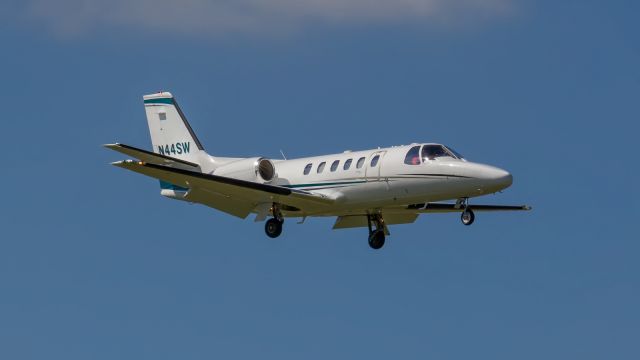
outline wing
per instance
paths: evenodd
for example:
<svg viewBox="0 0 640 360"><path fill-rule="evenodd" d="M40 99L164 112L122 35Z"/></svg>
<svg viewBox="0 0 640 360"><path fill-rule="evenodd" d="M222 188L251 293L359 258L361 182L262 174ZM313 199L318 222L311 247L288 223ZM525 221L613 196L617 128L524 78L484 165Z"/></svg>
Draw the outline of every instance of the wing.
<svg viewBox="0 0 640 360"><path fill-rule="evenodd" d="M151 163L194 171L200 171L200 166L197 164L179 159L168 156L155 153L124 144L117 143L113 144L106 144L105 147L136 158L147 163Z"/></svg>
<svg viewBox="0 0 640 360"><path fill-rule="evenodd" d="M215 208L222 202L227 202L231 208L235 202L238 208L235 214L229 211L223 210L239 217L245 217L259 204L270 204L274 202L294 208L303 213L321 210L334 203L333 199L317 194L274 185L264 184L198 172L156 164L128 160L113 163L113 165L161 180L181 187L189 189L185 197L187 201L199 202Z"/></svg>
<svg viewBox="0 0 640 360"><path fill-rule="evenodd" d="M434 213L457 212L461 212L465 209L459 205L455 204L439 203L427 203L423 208L419 208L412 209L419 213ZM468 205L467 209L468 208L475 212L498 211L527 211L533 209L529 206L525 205L519 205L515 206L509 205Z"/></svg>
<svg viewBox="0 0 640 360"><path fill-rule="evenodd" d="M386 225L408 224L415 222L420 214L427 213L437 213L460 212L464 211L464 208L457 204L437 203L427 203L425 204L417 204L406 207L402 207L382 208L382 214ZM338 229L358 227L368 227L366 211L360 214L344 215L338 216L332 229ZM468 207L475 212L482 211L524 211L531 210L531 207L526 205L515 206L507 205L469 205Z"/></svg>

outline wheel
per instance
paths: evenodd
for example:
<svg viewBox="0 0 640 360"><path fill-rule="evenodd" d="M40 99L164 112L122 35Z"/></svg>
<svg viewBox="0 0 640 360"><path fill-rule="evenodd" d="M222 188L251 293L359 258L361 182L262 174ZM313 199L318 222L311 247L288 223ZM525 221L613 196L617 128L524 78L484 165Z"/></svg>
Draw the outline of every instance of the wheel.
<svg viewBox="0 0 640 360"><path fill-rule="evenodd" d="M266 222L265 227L265 231L268 237L275 238L277 237L281 234L283 222L278 220L274 218L271 218Z"/></svg>
<svg viewBox="0 0 640 360"><path fill-rule="evenodd" d="M368 241L371 248L376 250L382 248L385 242L385 236L384 231L380 229L375 231L370 234Z"/></svg>
<svg viewBox="0 0 640 360"><path fill-rule="evenodd" d="M461 219L462 223L467 226L472 224L474 221L475 217L474 212L470 209L466 209L466 210L462 212Z"/></svg>

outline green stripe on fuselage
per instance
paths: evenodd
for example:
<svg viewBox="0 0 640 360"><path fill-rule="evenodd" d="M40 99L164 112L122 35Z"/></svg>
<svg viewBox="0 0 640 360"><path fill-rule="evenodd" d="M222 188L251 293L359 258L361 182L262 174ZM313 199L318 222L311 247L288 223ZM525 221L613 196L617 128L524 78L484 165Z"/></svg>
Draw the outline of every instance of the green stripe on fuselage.
<svg viewBox="0 0 640 360"><path fill-rule="evenodd" d="M293 188L302 188L310 187L331 186L340 185L344 186L347 185L364 183L367 181L352 181L350 182L337 182L323 183L305 184L283 185L284 187Z"/></svg>

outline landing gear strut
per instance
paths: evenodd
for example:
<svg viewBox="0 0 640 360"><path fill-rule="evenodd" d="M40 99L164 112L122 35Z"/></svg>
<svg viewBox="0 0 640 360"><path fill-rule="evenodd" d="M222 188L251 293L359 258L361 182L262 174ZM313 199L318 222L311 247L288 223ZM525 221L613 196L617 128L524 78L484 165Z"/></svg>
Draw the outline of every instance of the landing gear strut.
<svg viewBox="0 0 640 360"><path fill-rule="evenodd" d="M371 214L367 215L369 234L368 240L369 246L373 249L379 249L383 247L385 242L385 227L383 217L379 214Z"/></svg>
<svg viewBox="0 0 640 360"><path fill-rule="evenodd" d="M275 238L279 236L282 232L284 218L277 203L273 203L272 208L270 209L274 217L268 220L265 225L265 233L271 238Z"/></svg>

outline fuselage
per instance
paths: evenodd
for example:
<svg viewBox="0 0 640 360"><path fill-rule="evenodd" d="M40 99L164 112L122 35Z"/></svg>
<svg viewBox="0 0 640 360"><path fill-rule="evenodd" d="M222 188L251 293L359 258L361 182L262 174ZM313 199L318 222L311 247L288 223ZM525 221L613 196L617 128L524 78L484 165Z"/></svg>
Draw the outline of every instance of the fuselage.
<svg viewBox="0 0 640 360"><path fill-rule="evenodd" d="M508 172L492 166L471 162L449 147L440 144L426 143L333 154L287 160L273 160L262 157L236 158L214 156L206 152L171 93L162 92L143 96L153 152L121 143L105 144L108 148L138 159L117 161L111 164L160 180L160 194L177 200L201 204L243 219L252 213L256 214L255 221L265 221L266 235L274 239L281 234L285 217L334 216L334 229L367 227L369 231L368 243L374 249L381 249L389 232L388 225L413 223L420 214L435 212L460 212L463 225L471 225L474 221L474 211L508 211L531 210L529 206L490 205L470 204L467 199L501 191L511 185L512 177ZM455 203L437 203L445 200L455 200Z"/></svg>
<svg viewBox="0 0 640 360"><path fill-rule="evenodd" d="M351 152L347 151L342 153L278 161L274 162L277 174L273 184L301 190L317 192L337 200L337 207L331 211L357 211L392 206L404 206L412 204L463 198L470 198L497 192L511 185L512 177L507 171L491 166L467 161L454 151L442 145L427 143Z"/></svg>

